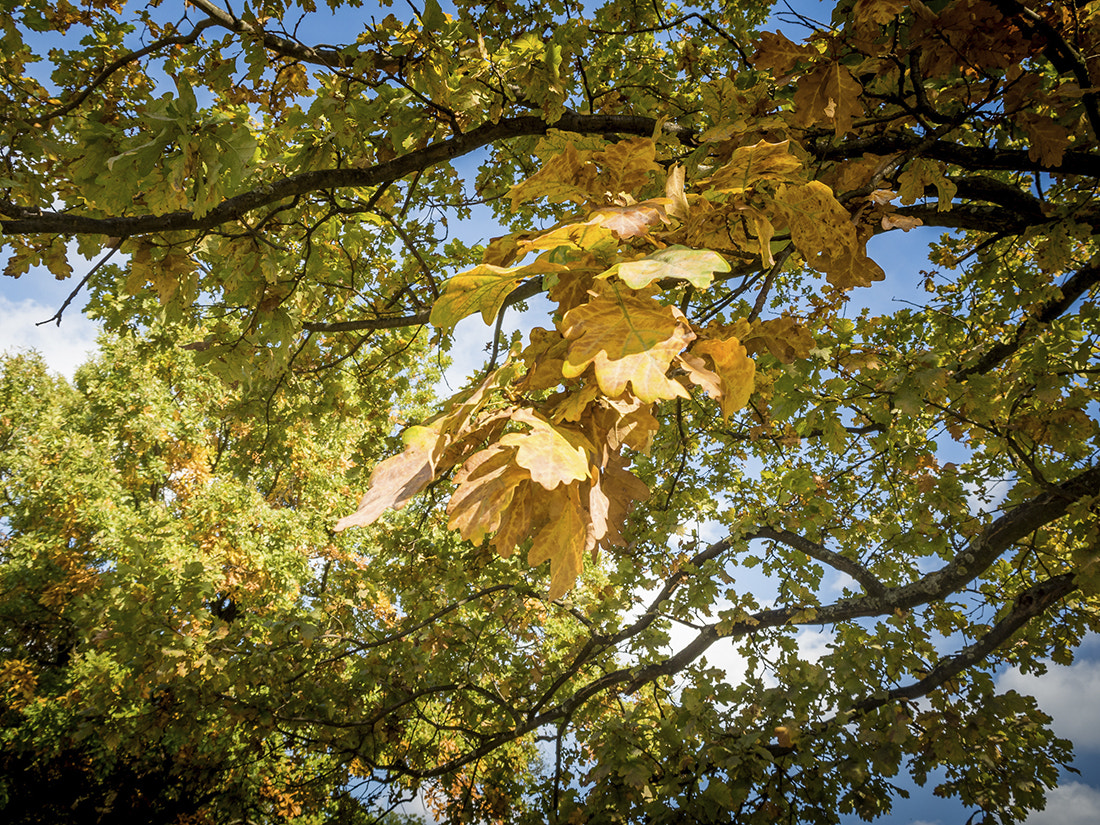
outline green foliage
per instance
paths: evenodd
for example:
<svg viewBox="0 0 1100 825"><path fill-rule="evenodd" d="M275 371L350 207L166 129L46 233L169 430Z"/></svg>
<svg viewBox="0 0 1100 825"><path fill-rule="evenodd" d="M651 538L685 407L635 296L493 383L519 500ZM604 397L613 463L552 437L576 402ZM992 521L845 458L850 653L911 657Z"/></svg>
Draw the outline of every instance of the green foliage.
<svg viewBox="0 0 1100 825"><path fill-rule="evenodd" d="M66 384L31 356L8 356L0 376L0 813L7 822L364 823L397 816L394 802L419 794L444 822L835 822L847 812L872 820L893 811L905 773L999 822L1024 820L1073 756L1031 699L996 689L998 667L1040 672L1100 625L1097 247L1100 3L1020 3L1015 0L840 0L828 25L794 18L782 33L762 31L763 3L435 3L373 15L332 0L339 28L311 38L326 10L275 0L231 9L203 0L178 10L101 1L82 4L0 4L0 221L9 277L86 274L90 313L107 327L101 355ZM480 315L494 344L486 366L449 400L434 394L447 351L464 343L459 321ZM932 232L928 270L915 278L890 253L890 237ZM527 334L509 334L516 308L541 295L546 319Z"/></svg>

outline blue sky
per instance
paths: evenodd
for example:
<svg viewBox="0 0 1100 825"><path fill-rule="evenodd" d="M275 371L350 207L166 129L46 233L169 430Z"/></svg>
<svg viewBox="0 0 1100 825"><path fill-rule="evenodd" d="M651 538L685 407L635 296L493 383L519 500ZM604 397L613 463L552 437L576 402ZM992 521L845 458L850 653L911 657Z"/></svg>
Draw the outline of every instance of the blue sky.
<svg viewBox="0 0 1100 825"><path fill-rule="evenodd" d="M1042 708L1054 717L1054 731L1076 742L1078 776L1066 775L1064 784L1051 794L1047 811L1033 815L1027 825L1074 825L1100 822L1100 639L1093 637L1081 648L1077 661L1069 667L1053 665L1043 677L1025 677L1011 670L998 675L998 687L1036 695ZM35 326L53 315L83 274L78 264L75 278L60 283L44 270L33 271L19 280L0 280L0 352L34 348L43 354L53 370L67 376L93 351L97 327L79 312L84 301L78 299L66 314L61 325ZM891 311L891 302L919 298L920 270L927 266L926 249L933 232L918 230L905 234L895 230L873 240L870 252L887 273L887 282L875 292L886 297L876 310ZM885 822L915 825L962 825L970 814L956 802L935 798L929 790L913 789L913 797ZM475 316L459 326L456 337L456 364L448 373L456 389L464 376L479 366L491 331ZM451 228L467 241L477 241L502 232L485 217L486 209L474 219ZM801 0L792 4L798 11L819 20L828 20L831 3ZM534 301L526 315L509 317L510 324L523 330L544 322L541 305ZM739 666L733 653L716 648L707 656L711 663L736 672ZM820 654L825 638L808 631L800 639L806 658ZM783 28L794 40L801 30L778 17L769 28ZM341 40L328 31L317 39Z"/></svg>

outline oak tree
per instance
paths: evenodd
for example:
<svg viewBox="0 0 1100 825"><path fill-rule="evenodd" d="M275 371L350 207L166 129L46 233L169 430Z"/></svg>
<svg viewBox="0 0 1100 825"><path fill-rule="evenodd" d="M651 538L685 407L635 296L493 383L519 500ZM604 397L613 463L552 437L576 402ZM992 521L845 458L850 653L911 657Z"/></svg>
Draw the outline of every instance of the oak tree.
<svg viewBox="0 0 1100 825"><path fill-rule="evenodd" d="M6 805L22 819L138 814L164 822L365 821L405 792L422 792L437 815L451 822L835 822L847 812L872 820L899 802L903 772L997 821L1013 822L1040 805L1072 754L1031 698L997 690L994 674L1006 665L1041 673L1099 627L1097 185L1100 181L1100 2L840 0L825 21L788 9L778 30L764 3L439 2L370 11L311 2L32 3L2 5L0 227L10 276L82 272L73 291L117 338L68 388L25 359L9 362L4 381L3 724ZM427 398L460 323L479 315L491 340L483 367L456 393ZM909 232L929 242L919 276L889 253ZM525 306L538 325L510 333Z"/></svg>

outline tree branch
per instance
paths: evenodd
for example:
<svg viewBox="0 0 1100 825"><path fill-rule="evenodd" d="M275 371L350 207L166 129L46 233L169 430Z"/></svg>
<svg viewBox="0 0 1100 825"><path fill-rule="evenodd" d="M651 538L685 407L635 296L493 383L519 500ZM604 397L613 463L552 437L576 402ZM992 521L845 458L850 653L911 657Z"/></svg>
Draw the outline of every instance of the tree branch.
<svg viewBox="0 0 1100 825"><path fill-rule="evenodd" d="M1074 302L1100 282L1100 256L1096 256L1090 263L1076 272L1061 285L1061 297L1046 302L1041 305L1018 326L1014 335L990 348L976 363L958 370L953 376L956 381L964 381L974 375L984 374L1015 352L1021 347L1025 339L1042 325L1048 324L1063 314Z"/></svg>
<svg viewBox="0 0 1100 825"><path fill-rule="evenodd" d="M893 689L884 696L865 700L855 704L850 712L865 712L897 700L911 700L924 696L957 676L966 669L983 660L1004 644L1029 621L1044 612L1071 592L1076 589L1074 573L1066 573L1035 584L1020 594L1015 601L1012 609L983 636L973 644L953 655L941 659L928 675L916 683Z"/></svg>
<svg viewBox="0 0 1100 825"><path fill-rule="evenodd" d="M921 156L947 162L975 171L979 169L1035 172L1052 171L1095 178L1100 176L1100 155L1078 151L1067 151L1058 167L1049 167L1030 158L1028 150L995 149L979 146L968 146L941 140L925 143L925 139L913 134L892 134L843 141L839 144L822 146L813 153L821 160L836 161L863 157L866 153L884 155L905 152L921 146Z"/></svg>
<svg viewBox="0 0 1100 825"><path fill-rule="evenodd" d="M165 214L96 218L63 212L52 212L0 202L0 213L14 217L0 220L0 232L9 235L44 234L80 235L87 234L129 237L181 230L207 230L237 219L251 211L288 198L336 188L373 187L398 180L408 175L465 155L491 143L521 137L544 135L551 129L587 134L612 134L651 135L658 126L656 119L634 115L585 115L567 111L554 124L535 116L520 116L482 125L460 135L456 135L389 161L365 168L326 169L302 173L261 185L223 201L201 217L183 210ZM686 140L693 132L688 128L665 122L661 127L668 133Z"/></svg>
<svg viewBox="0 0 1100 825"><path fill-rule="evenodd" d="M887 594L885 586L867 568L855 561L830 550L819 544L787 530L781 530L766 526L758 528L754 533L745 536L746 539L761 538L780 542L812 558L822 562L850 576L862 585L869 595L881 597Z"/></svg>

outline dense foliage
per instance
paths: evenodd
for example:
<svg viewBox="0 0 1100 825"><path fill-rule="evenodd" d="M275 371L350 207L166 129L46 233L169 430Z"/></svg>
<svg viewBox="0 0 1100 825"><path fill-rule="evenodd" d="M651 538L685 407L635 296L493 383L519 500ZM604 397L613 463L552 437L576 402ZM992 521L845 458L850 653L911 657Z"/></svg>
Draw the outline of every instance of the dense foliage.
<svg viewBox="0 0 1100 825"><path fill-rule="evenodd" d="M1100 2L841 0L825 22L788 12L779 34L761 3L503 2L370 10L268 0L246 4L0 1L0 223L9 277L42 265L62 279L86 256L75 292L112 333L69 386L31 356L8 357L0 379L0 814L6 822L368 823L418 792L445 822L819 822L889 813L904 773L998 822L1018 821L1040 804L1073 753L1030 698L997 691L992 674L1005 665L1042 673L1100 625L1097 186L1100 182ZM480 313L493 340L483 368L452 398L433 394L460 321ZM924 232L930 261L918 279L891 271L888 237ZM542 318L530 333L509 333L526 304ZM502 236L481 238L490 209Z"/></svg>

